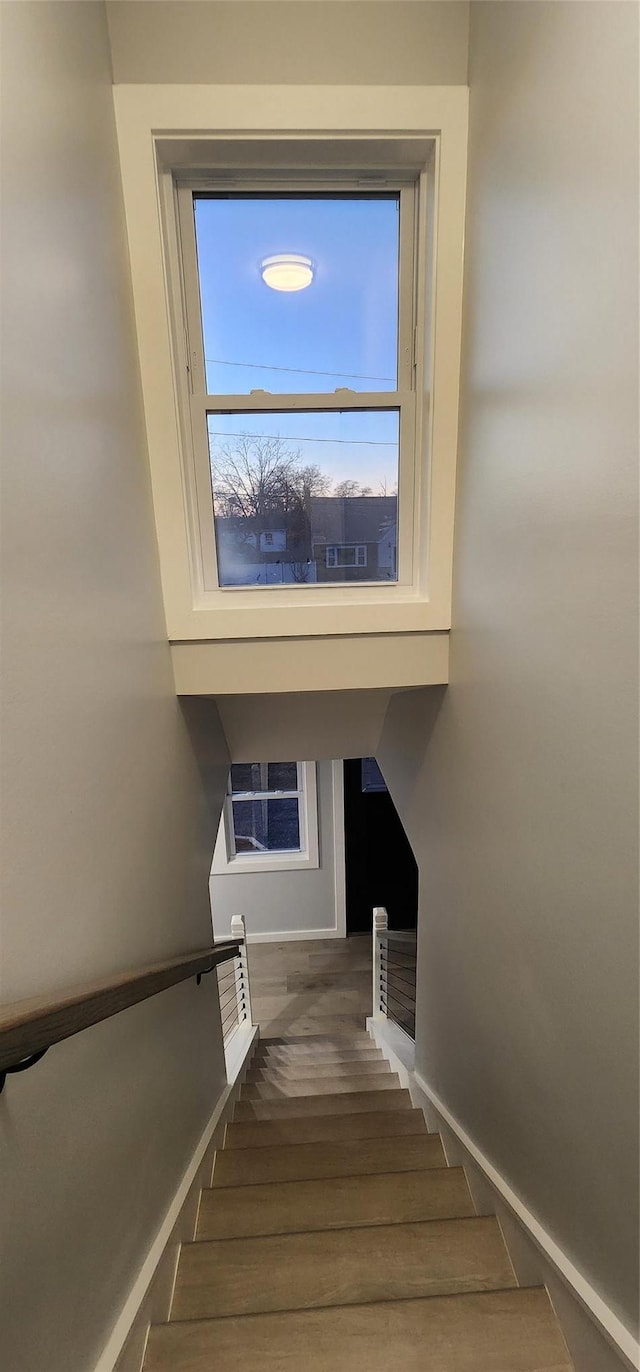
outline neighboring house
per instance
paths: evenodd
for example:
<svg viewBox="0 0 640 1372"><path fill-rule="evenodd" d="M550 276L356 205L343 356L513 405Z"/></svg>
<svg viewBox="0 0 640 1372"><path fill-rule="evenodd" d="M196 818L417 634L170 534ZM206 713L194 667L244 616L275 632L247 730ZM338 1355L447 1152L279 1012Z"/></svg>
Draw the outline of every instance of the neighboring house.
<svg viewBox="0 0 640 1372"><path fill-rule="evenodd" d="M311 544L307 519L298 512L274 511L255 517L230 516L215 518L217 549L222 583L226 585L255 585L304 584L316 581L316 570L311 557Z"/></svg>
<svg viewBox="0 0 640 1372"><path fill-rule="evenodd" d="M325 581L329 582L395 580L397 573L397 496L330 497L310 498L308 514L301 510L268 512L258 517L229 516L216 518L217 549L224 585L278 584L297 584Z"/></svg>
<svg viewBox="0 0 640 1372"><path fill-rule="evenodd" d="M396 579L397 517L397 496L355 496L350 498L316 497L310 500L311 531L313 559L316 563L318 581L361 581Z"/></svg>

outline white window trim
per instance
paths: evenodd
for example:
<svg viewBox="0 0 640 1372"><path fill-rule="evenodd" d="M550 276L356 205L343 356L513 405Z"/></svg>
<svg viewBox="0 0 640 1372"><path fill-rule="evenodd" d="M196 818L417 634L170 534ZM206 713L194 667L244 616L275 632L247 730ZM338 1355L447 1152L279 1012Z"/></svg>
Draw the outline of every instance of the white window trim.
<svg viewBox="0 0 640 1372"><path fill-rule="evenodd" d="M300 849L250 855L236 854L233 837L232 800L239 798L228 791L226 795L215 847L211 871L213 875L230 875L312 869L319 867L318 815L316 767L314 762L298 762L298 792L285 792L277 793L284 797L299 793Z"/></svg>
<svg viewBox="0 0 640 1372"><path fill-rule="evenodd" d="M113 92L119 141L144 402L168 636L174 640L253 639L447 630L450 626L455 469L457 442L468 99L466 87L119 86ZM190 482L187 455L192 441L183 416L188 413L185 340L168 283L177 270L177 253L168 228L176 215L169 166L202 167L209 164L212 147L222 149L217 164L230 170L240 164L232 151L252 140L269 140L289 149L302 137L320 148L328 142L346 149L339 159L344 166L375 166L380 146L388 146L400 166L408 148L429 145L431 162L421 195L430 201L427 252L419 283L419 298L430 311L429 331L418 330L417 349L424 359L425 390L419 398L418 441L427 465L417 472L413 501L414 540L422 555L413 585L351 585L340 590L313 588L310 598L286 587L273 593L267 617L253 596L247 605L240 594L213 606L202 601L203 569L193 532L199 527L197 491Z"/></svg>

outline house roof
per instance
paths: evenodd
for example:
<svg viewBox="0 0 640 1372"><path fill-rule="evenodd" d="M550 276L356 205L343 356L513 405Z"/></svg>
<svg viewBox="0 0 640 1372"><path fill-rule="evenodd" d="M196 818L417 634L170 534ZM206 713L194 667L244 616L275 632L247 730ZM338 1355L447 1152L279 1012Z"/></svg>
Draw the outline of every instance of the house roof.
<svg viewBox="0 0 640 1372"><path fill-rule="evenodd" d="M310 502L311 524L313 541L331 544L359 543L364 544L378 541L384 529L397 521L397 496L377 496L365 497L355 496L350 498L328 497L313 497Z"/></svg>

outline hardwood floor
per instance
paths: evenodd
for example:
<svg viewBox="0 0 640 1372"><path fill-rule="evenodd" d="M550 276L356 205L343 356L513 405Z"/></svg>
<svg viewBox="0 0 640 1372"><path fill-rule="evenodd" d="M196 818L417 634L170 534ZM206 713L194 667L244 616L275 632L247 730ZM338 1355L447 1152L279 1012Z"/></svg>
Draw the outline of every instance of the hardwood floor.
<svg viewBox="0 0 640 1372"><path fill-rule="evenodd" d="M370 934L351 936L345 939L311 940L249 945L248 954L254 1022L259 1024L262 1038L292 1035L346 1034L364 1029L366 1017L372 1013L372 939Z"/></svg>

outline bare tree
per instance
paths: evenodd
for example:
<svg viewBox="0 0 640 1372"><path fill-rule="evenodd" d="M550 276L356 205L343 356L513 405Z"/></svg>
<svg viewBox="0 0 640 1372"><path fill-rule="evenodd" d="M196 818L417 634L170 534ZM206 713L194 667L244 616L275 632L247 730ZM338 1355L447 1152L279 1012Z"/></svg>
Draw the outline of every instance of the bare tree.
<svg viewBox="0 0 640 1372"><path fill-rule="evenodd" d="M302 471L300 450L291 450L281 438L243 434L213 449L211 455L212 483L216 515L224 517L235 516L252 522L271 512L286 512L299 504L300 498L296 491L296 484Z"/></svg>
<svg viewBox="0 0 640 1372"><path fill-rule="evenodd" d="M313 497L329 495L331 488L331 479L323 473L316 464L297 467L294 471L292 481L293 488L304 509L308 512L310 507L310 501Z"/></svg>
<svg viewBox="0 0 640 1372"><path fill-rule="evenodd" d="M337 484L333 492L334 496L342 499L363 496L370 496L372 493L371 487L362 485L353 479L345 479Z"/></svg>

